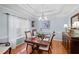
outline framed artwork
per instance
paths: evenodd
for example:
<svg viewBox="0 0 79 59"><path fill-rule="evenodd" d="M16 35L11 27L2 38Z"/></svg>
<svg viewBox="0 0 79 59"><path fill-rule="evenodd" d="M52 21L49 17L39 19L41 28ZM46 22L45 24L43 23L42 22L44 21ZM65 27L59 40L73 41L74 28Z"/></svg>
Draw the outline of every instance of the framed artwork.
<svg viewBox="0 0 79 59"><path fill-rule="evenodd" d="M42 21L42 29L49 29L50 27L50 21Z"/></svg>
<svg viewBox="0 0 79 59"><path fill-rule="evenodd" d="M32 25L30 26L35 27L35 21L32 21Z"/></svg>

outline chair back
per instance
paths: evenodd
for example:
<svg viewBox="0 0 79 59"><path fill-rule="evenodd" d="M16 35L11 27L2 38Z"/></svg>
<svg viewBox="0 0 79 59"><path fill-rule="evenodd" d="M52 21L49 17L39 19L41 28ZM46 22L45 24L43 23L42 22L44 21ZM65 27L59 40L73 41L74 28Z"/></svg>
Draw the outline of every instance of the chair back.
<svg viewBox="0 0 79 59"><path fill-rule="evenodd" d="M50 41L50 36L52 35L48 34L44 34L44 38L43 41Z"/></svg>
<svg viewBox="0 0 79 59"><path fill-rule="evenodd" d="M47 39L49 40L47 41L52 42L54 35L55 37L55 32L51 33L53 34L44 34L44 38L49 38ZM42 39L44 40L46 39Z"/></svg>
<svg viewBox="0 0 79 59"><path fill-rule="evenodd" d="M31 38L32 36L31 31L27 31L25 32L26 38Z"/></svg>
<svg viewBox="0 0 79 59"><path fill-rule="evenodd" d="M44 34L45 39L46 38L50 38L51 35L49 34Z"/></svg>
<svg viewBox="0 0 79 59"><path fill-rule="evenodd" d="M51 39L52 40L55 35L55 31L54 33L53 31Z"/></svg>
<svg viewBox="0 0 79 59"><path fill-rule="evenodd" d="M32 31L32 36L36 36L37 35L37 31L38 30L34 29Z"/></svg>

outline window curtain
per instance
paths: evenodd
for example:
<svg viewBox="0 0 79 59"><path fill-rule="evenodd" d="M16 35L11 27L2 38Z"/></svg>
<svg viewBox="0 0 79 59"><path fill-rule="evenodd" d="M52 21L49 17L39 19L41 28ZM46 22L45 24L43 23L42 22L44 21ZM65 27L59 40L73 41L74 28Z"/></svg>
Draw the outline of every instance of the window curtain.
<svg viewBox="0 0 79 59"><path fill-rule="evenodd" d="M17 39L18 39L25 36L25 32L24 34L25 31L31 30L31 24L30 20L23 19L18 17L9 15L9 40L13 49L14 48L18 45L16 45L17 41L16 43Z"/></svg>
<svg viewBox="0 0 79 59"><path fill-rule="evenodd" d="M18 23L17 21L17 17L16 17L9 15L9 40L11 44L11 47L14 48L16 47L16 29L18 26L19 21Z"/></svg>

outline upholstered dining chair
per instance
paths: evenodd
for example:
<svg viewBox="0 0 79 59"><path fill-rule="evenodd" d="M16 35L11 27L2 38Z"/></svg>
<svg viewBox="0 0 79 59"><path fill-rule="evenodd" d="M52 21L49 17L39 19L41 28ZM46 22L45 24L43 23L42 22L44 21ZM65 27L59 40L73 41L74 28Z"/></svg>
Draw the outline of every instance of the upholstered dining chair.
<svg viewBox="0 0 79 59"><path fill-rule="evenodd" d="M25 33L26 37L26 41L27 40L34 38L32 35L31 31L27 31ZM30 43L27 42L27 44L26 51L30 45L32 49L32 53L31 51L32 54L35 47L36 48L34 44ZM28 51L27 50L27 52L28 52Z"/></svg>
<svg viewBox="0 0 79 59"><path fill-rule="evenodd" d="M34 29L32 31L32 36L36 36L37 35L37 31L38 30Z"/></svg>
<svg viewBox="0 0 79 59"><path fill-rule="evenodd" d="M32 39L32 35L31 31L25 31L26 40ZM27 53L29 52L27 51L29 46L33 47L33 44L31 43L27 43L26 49Z"/></svg>
<svg viewBox="0 0 79 59"><path fill-rule="evenodd" d="M32 38L32 36L31 31L25 31L26 39L31 38Z"/></svg>
<svg viewBox="0 0 79 59"><path fill-rule="evenodd" d="M53 38L55 35L53 34L49 37L48 35L42 40L47 41L49 42L48 46L39 46L39 51L45 51L49 53L50 54L51 53L52 45L51 46Z"/></svg>

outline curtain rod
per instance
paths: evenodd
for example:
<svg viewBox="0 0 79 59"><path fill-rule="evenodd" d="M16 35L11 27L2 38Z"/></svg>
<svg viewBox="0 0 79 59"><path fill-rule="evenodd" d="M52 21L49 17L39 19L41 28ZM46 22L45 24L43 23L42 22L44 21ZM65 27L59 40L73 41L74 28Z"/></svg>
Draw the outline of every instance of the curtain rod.
<svg viewBox="0 0 79 59"><path fill-rule="evenodd" d="M26 20L28 19L18 16L7 13L5 13L4 14L13 16Z"/></svg>

